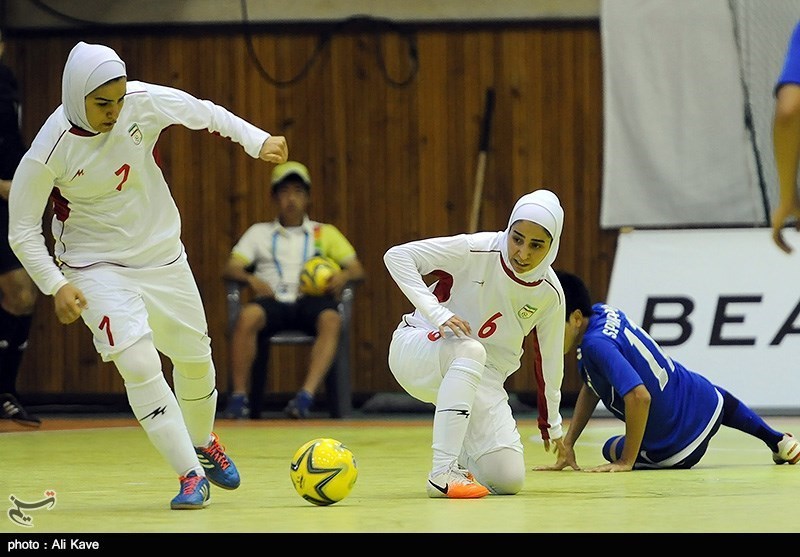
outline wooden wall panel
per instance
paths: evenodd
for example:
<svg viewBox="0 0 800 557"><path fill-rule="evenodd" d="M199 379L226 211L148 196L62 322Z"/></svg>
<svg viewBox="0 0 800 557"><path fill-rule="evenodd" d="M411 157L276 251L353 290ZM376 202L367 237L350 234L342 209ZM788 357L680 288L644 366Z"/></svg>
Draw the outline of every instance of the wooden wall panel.
<svg viewBox="0 0 800 557"><path fill-rule="evenodd" d="M472 198L485 90L493 86L496 96L495 118L487 162L480 228L501 231L518 196L544 186L560 195L567 217L557 265L583 274L597 297L606 295L617 233L598 229L602 159L602 77L599 28L597 21L513 23L475 26L422 25L397 29L367 21L340 28L291 25L251 29L252 54L239 28L140 29L51 36L32 33L7 36L7 62L17 73L25 97L24 130L29 140L60 100L61 71L68 52L78 39L115 47L128 65L129 77L174 86L222 105L272 133L287 135L291 158L306 162L313 176L311 218L335 223L353 242L367 270L367 281L356 290L353 343L353 383L356 394L399 390L386 365L389 338L402 313L412 309L385 271L382 258L388 246L422 237L455 234L466 230ZM269 182L271 165L249 158L238 145L209 133L170 127L159 142L164 171L182 214L184 240L206 306L221 391L228 386L225 300L220 270L233 244L251 223L273 218ZM82 323L61 327L53 317L52 300L41 298L19 384L22 393L122 394L122 383L112 365L101 362ZM273 358L269 389L290 392L300 386L297 368L305 366L304 354L279 352ZM535 392L528 353L519 372L509 380L510 389L527 396ZM565 401L575 395L579 384L570 361L565 380ZM408 47L412 42L416 49L417 67Z"/></svg>

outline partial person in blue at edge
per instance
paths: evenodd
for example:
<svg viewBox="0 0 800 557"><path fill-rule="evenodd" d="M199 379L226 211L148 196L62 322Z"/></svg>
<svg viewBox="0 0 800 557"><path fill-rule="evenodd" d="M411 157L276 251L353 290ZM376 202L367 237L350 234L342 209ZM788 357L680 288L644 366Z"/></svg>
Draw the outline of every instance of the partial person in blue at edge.
<svg viewBox="0 0 800 557"><path fill-rule="evenodd" d="M561 470L569 466L578 470L574 447L600 400L615 417L625 422L625 434L611 437L602 446L602 455L608 462L587 470L598 472L629 471L639 469L688 469L697 464L705 454L710 441L722 425L739 430L763 441L772 452L775 464L796 464L800 459L800 443L790 434L773 429L747 405L727 391L668 357L658 344L619 309L603 303L592 304L588 289L580 278L574 274L556 271L564 291L566 305L565 354L577 348L578 370L583 382L568 431L564 437L564 449L553 466L538 466L535 470Z"/></svg>
<svg viewBox="0 0 800 557"><path fill-rule="evenodd" d="M776 101L773 119L773 147L779 186L779 202L772 215L772 236L775 243L781 250L788 254L794 250L786 242L782 234L784 225L790 219L794 219L794 227L800 231L800 198L797 187L798 167L800 160L800 22L795 27L789 42L783 68L777 80L774 92Z"/></svg>

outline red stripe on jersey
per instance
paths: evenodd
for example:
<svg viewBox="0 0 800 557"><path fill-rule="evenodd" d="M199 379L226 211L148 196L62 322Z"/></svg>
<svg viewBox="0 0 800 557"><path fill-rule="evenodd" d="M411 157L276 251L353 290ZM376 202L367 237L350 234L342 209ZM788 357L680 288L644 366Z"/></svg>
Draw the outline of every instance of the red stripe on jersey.
<svg viewBox="0 0 800 557"><path fill-rule="evenodd" d="M521 285L530 287L539 285L542 281L542 279L532 282L526 282L518 278L513 270L507 266L502 256L498 253L501 265L505 273L513 280L517 283Z"/></svg>
<svg viewBox="0 0 800 557"><path fill-rule="evenodd" d="M86 137L92 137L100 134L85 130L77 126L73 125L69 132L75 135Z"/></svg>
<svg viewBox="0 0 800 557"><path fill-rule="evenodd" d="M153 157L156 164L163 172L164 168L162 162L163 162L158 148L158 144L164 132L172 127L171 125L159 132L159 136L154 144L152 152Z"/></svg>
<svg viewBox="0 0 800 557"><path fill-rule="evenodd" d="M157 166L163 171L162 162L162 161L159 150L158 151L158 146L156 143L153 148L152 153L154 160Z"/></svg>
<svg viewBox="0 0 800 557"><path fill-rule="evenodd" d="M53 207L54 214L57 219L62 222L66 221L70 213L69 203L67 199L63 197L58 187L54 187L51 193L50 197Z"/></svg>
<svg viewBox="0 0 800 557"><path fill-rule="evenodd" d="M538 415L537 424L543 440L550 440L547 401L545 394L545 383L541 356L541 352L536 329L534 328L531 334L534 356L534 375L537 387L537 403Z"/></svg>
<svg viewBox="0 0 800 557"><path fill-rule="evenodd" d="M445 271L437 270L429 274L436 276L438 281L434 289L433 293L439 302L442 303L448 300L451 295L453 284L453 276Z"/></svg>

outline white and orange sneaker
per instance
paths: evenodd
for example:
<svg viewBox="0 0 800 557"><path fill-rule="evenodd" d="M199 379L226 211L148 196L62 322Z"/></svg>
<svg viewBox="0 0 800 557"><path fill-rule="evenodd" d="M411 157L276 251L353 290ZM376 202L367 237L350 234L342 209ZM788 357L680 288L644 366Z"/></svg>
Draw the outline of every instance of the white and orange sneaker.
<svg viewBox="0 0 800 557"><path fill-rule="evenodd" d="M800 462L800 442L791 435L793 434L786 433L778 444L778 452L773 452L773 461L777 464L782 464L787 463L791 465Z"/></svg>
<svg viewBox="0 0 800 557"><path fill-rule="evenodd" d="M429 476L427 483L427 492L429 497L434 498L471 499L484 497L490 493L487 488L476 481L470 472L454 463L446 470L438 474Z"/></svg>

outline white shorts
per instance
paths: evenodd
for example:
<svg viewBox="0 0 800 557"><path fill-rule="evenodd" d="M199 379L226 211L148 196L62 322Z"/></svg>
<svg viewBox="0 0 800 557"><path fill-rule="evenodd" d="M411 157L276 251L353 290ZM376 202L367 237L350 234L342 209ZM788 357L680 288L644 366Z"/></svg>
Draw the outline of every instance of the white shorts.
<svg viewBox="0 0 800 557"><path fill-rule="evenodd" d="M450 353L446 346L448 338L429 339L428 335L431 331L419 328L402 326L394 331L389 349L389 368L399 384L412 396L424 402L435 403L449 356L443 358L443 352ZM474 459L503 448L510 448L522 454L523 447L515 419L508 401L508 395L504 388L504 379L498 371L486 367L478 387L464 444L464 453Z"/></svg>
<svg viewBox="0 0 800 557"><path fill-rule="evenodd" d="M157 349L173 361L188 362L200 362L212 357L206 317L200 294L185 254L177 261L164 267L137 269L108 265L99 265L79 270L62 268L64 275L71 283L82 291L87 301L87 306L82 313L82 319L92 332L94 345L104 361L109 361L118 353L150 334Z"/></svg>

